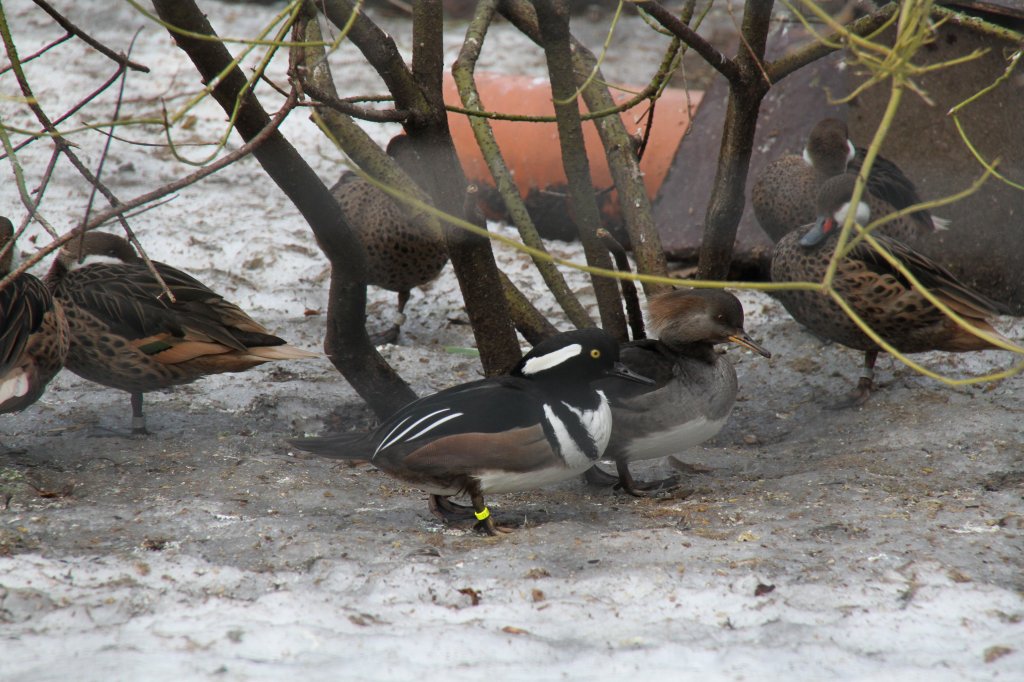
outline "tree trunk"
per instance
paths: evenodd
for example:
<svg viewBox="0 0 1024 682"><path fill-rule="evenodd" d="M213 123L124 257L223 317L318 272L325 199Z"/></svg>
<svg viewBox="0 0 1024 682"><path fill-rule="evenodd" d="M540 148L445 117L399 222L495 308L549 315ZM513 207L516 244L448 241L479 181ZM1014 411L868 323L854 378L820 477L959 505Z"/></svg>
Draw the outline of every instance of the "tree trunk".
<svg viewBox="0 0 1024 682"><path fill-rule="evenodd" d="M365 263L362 247L345 221L339 206L320 179L301 156L279 132L275 132L253 153L266 172L291 200L309 224L321 248L332 264L331 296L329 301L325 350L337 368L380 417L389 415L417 396L381 357L371 343L365 329ZM199 39L170 30L171 37L193 62L205 83L209 83L230 65L232 58L222 42ZM153 0L158 16L169 24L195 34L216 36L212 27L192 0ZM238 110L235 127L244 140L250 140L262 130L270 120L252 92L245 95ZM241 69L236 66L214 87L213 96L230 115L239 96L248 87Z"/></svg>

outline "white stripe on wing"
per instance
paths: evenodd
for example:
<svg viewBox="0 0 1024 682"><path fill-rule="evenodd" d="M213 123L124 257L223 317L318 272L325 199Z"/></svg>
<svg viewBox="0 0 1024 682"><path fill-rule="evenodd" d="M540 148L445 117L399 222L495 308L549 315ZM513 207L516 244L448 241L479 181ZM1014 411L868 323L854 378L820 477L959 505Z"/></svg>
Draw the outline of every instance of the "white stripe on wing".
<svg viewBox="0 0 1024 682"><path fill-rule="evenodd" d="M383 444L389 440L393 434L405 424L411 417L406 417L399 422L382 440L380 444L373 454L377 454L383 446Z"/></svg>
<svg viewBox="0 0 1024 682"><path fill-rule="evenodd" d="M446 422L461 416L465 413L454 413L441 419L426 427L417 433L409 437L407 440L412 441L424 435L435 428Z"/></svg>
<svg viewBox="0 0 1024 682"><path fill-rule="evenodd" d="M384 449L402 440L405 435L421 423L437 415L450 410L447 406L424 416L411 424L403 431L392 438L390 436L382 442L374 452L375 455ZM393 433L398 427L391 432Z"/></svg>

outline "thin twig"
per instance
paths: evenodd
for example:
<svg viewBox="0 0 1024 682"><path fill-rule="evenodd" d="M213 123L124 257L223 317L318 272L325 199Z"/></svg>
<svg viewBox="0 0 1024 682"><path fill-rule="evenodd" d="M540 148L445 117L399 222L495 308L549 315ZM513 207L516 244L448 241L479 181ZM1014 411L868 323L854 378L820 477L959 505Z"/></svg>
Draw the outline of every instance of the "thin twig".
<svg viewBox="0 0 1024 682"><path fill-rule="evenodd" d="M117 121L120 115L127 79L127 70L121 68L122 76L111 121ZM101 180L104 166L108 156L110 147L113 141L112 136L106 136L97 166L95 174L97 181ZM98 189L93 184L88 198L82 222L86 221L92 209ZM129 239L148 262L148 256L134 234L128 233ZM130 41L126 58L130 55L133 47L141 29L138 29ZM161 280L171 303L175 301L173 294ZM82 232L82 239L79 243L79 252L84 244L84 232ZM153 268L154 274L158 274Z"/></svg>
<svg viewBox="0 0 1024 682"><path fill-rule="evenodd" d="M38 203L32 199L26 185L23 170L11 143L7 127L0 116L0 141L5 151L5 157L9 159L13 171L15 184L18 189L22 203L32 215L36 212ZM47 220L40 215L36 215L37 221L55 238L58 233Z"/></svg>
<svg viewBox="0 0 1024 682"><path fill-rule="evenodd" d="M93 38L61 14L44 0L32 0L35 4L45 11L57 23L68 32L72 33L105 56L121 65L134 70L149 73L150 69L144 65L129 60L127 56L114 51Z"/></svg>
<svg viewBox="0 0 1024 682"><path fill-rule="evenodd" d="M122 215L135 208L154 202L167 195L193 184L249 155L277 130L286 117L295 107L298 95L293 95L274 116L268 125L249 141L237 149L214 162L182 178L93 215L88 222L59 237L25 261L0 282L0 290L9 281L19 274L29 269L65 244L80 233L94 229ZM0 124L0 135L4 130Z"/></svg>
<svg viewBox="0 0 1024 682"><path fill-rule="evenodd" d="M700 54L708 64L722 75L731 83L739 83L742 77L740 70L736 62L730 59L659 3L653 0L645 0L636 4L673 34Z"/></svg>
<svg viewBox="0 0 1024 682"><path fill-rule="evenodd" d="M68 32L61 37L52 41L35 52L22 59L22 64L26 64L41 56L53 48L61 44L74 37L72 33ZM0 75L7 73L11 68L9 64L7 66L0 68Z"/></svg>
<svg viewBox="0 0 1024 682"><path fill-rule="evenodd" d="M793 72L843 47L843 38L847 35L866 36L872 34L895 19L895 2L885 5L875 12L854 21L841 30L820 39L816 38L808 44L788 54L766 64L767 77L772 83L776 83Z"/></svg>
<svg viewBox="0 0 1024 682"><path fill-rule="evenodd" d="M95 188L100 191L113 207L121 204L117 198L85 165L78 157L71 145L60 133L39 104L29 83L17 55L17 51L5 15L0 7L0 32L17 81L29 107L45 130L49 133L54 144L68 159L80 174ZM174 297L161 276L143 250L140 255L150 271L173 302ZM126 233L132 236L132 231L123 216L119 215L118 219Z"/></svg>
<svg viewBox="0 0 1024 682"><path fill-rule="evenodd" d="M631 331L633 340L646 339L642 310L639 301L637 289L632 279L621 279L619 282L626 309L628 323ZM628 273L632 271L626 251L619 241L608 231L602 228L597 231L598 237L613 256L617 271Z"/></svg>
<svg viewBox="0 0 1024 682"><path fill-rule="evenodd" d="M493 130L485 118L470 118L469 121L478 145L491 173L504 204L524 243L546 254L546 249L523 201L522 197L494 136ZM459 55L452 68L453 76L463 103L467 109L476 110L482 106L474 79L474 71L489 27L497 7L497 0L482 0L477 5L474 16L468 27ZM593 322L556 267L548 260L532 258L545 283L572 324L578 328L594 326Z"/></svg>
<svg viewBox="0 0 1024 682"><path fill-rule="evenodd" d="M65 121L101 94L115 82L125 72L125 66L119 65L114 74L110 76L107 80L92 92L83 98L63 114L52 122L56 126ZM14 146L13 151L17 152L41 138L48 137L47 131L43 130L33 134L30 134L29 138ZM0 155L0 159L6 158L6 151L4 155Z"/></svg>
<svg viewBox="0 0 1024 682"><path fill-rule="evenodd" d="M314 100L343 114L363 120L375 122L396 122L401 123L409 119L410 111L397 109L385 110L377 110L359 106L338 98L323 90L310 80L303 77L300 70L300 78L302 78L304 92Z"/></svg>

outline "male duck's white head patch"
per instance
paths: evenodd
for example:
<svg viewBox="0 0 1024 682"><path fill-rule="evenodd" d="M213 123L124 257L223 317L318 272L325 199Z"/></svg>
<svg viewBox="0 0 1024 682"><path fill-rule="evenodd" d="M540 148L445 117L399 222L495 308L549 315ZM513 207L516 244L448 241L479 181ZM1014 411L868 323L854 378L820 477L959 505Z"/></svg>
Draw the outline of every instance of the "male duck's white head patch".
<svg viewBox="0 0 1024 682"><path fill-rule="evenodd" d="M856 156L856 148L851 140L847 140L847 149L848 147L847 162L848 164L853 161Z"/></svg>
<svg viewBox="0 0 1024 682"><path fill-rule="evenodd" d="M560 365L566 361L581 354L583 350L581 344L572 344L551 352L531 358L525 362L521 369L521 373L526 376L530 376L551 369Z"/></svg>

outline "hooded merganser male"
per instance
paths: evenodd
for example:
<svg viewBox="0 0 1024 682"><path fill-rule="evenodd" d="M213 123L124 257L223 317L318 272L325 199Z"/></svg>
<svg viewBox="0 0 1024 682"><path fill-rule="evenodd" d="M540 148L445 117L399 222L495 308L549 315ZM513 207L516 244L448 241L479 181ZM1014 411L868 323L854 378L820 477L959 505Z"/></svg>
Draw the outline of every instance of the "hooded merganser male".
<svg viewBox="0 0 1024 682"><path fill-rule="evenodd" d="M622 362L632 370L655 380L654 386L636 386L620 383L606 386L612 405L613 427L610 443L602 459L615 461L619 485L630 494L641 497L645 491L666 487L670 480L642 483L635 481L629 470L629 462L663 457L679 453L716 435L725 423L734 405L737 393L737 378L732 363L714 349L715 344L731 342L770 358L770 354L745 333L743 308L736 297L722 289L672 290L651 298L649 305L650 331L659 338L636 341L624 345L621 351ZM586 474L593 483L606 483L604 473L595 468Z"/></svg>
<svg viewBox="0 0 1024 682"><path fill-rule="evenodd" d="M34 276L23 272L0 290L0 413L16 412L24 409L38 400L48 383L62 368L68 351L69 341L68 325L61 304L54 300L48 288ZM10 273L14 247L13 238L13 225L8 218L0 216L0 280Z"/></svg>
<svg viewBox="0 0 1024 682"><path fill-rule="evenodd" d="M992 349L996 347L960 327L926 299L918 290L867 243L860 242L839 263L833 282L834 289L874 331L902 353L914 353L936 350L958 352ZM829 179L819 192L817 220L809 230L794 230L775 245L770 273L773 282L822 281L832 258L841 228L850 210L854 210L858 224L866 224L880 204L882 215L891 212L892 207L869 195L854 208L850 203L856 179L851 173ZM789 313L799 322L820 336L865 353L864 372L851 399L852 404L861 405L868 399L873 385L873 369L880 348L858 327L828 295L818 291L778 291L777 295ZM1008 312L1005 307L970 289L943 267L895 239L875 233L874 238L905 265L924 286L974 327L1012 343L993 329L987 318Z"/></svg>
<svg viewBox="0 0 1024 682"><path fill-rule="evenodd" d="M173 304L166 299L164 291L128 241L114 234L91 232L68 243L60 252L45 280L56 298L62 303L70 326L71 342L65 366L85 379L131 393L134 434L146 433L142 399L145 392L187 383L209 374L242 371L269 361L316 357L316 354L292 346L269 332L236 306L192 277L171 266L153 260L153 265L175 297Z"/></svg>
<svg viewBox="0 0 1024 682"><path fill-rule="evenodd" d="M847 124L839 119L827 118L820 121L812 130L802 155L787 155L771 163L759 176L752 190L752 202L758 222L773 241L778 242L792 229L814 221L819 189L827 179L846 172L859 173L867 150L856 146L849 139ZM898 210L921 202L915 186L895 163L879 155L872 165L868 180L868 193ZM903 240L911 240L946 228L946 221L932 216L926 209L911 213L912 219L882 226L881 233Z"/></svg>
<svg viewBox="0 0 1024 682"><path fill-rule="evenodd" d="M374 344L391 343L397 339L400 326L404 323L404 309L410 297L411 289L428 283L436 279L448 260L443 233L431 231L424 225L412 220L407 213L391 196L351 171L345 171L331 190L351 228L364 247L367 261L367 283L398 293L398 309L395 322L388 330L373 336ZM387 151L405 170L415 176L419 158L406 135L398 135L389 143Z"/></svg>
<svg viewBox="0 0 1024 682"><path fill-rule="evenodd" d="M619 362L619 345L610 335L598 328L560 333L539 343L518 363L510 376L488 378L456 386L413 402L398 411L369 434L331 436L290 441L295 447L331 458L368 460L387 474L426 490L431 496L431 511L438 513L452 509L442 498L465 493L470 497L478 528L493 536L499 530L484 503L484 494L529 490L576 476L593 466L607 446L612 430L612 414L605 394L591 385L600 379L611 376L649 384L650 380L638 375Z"/></svg>

